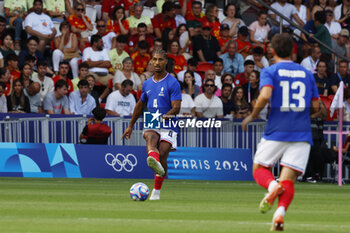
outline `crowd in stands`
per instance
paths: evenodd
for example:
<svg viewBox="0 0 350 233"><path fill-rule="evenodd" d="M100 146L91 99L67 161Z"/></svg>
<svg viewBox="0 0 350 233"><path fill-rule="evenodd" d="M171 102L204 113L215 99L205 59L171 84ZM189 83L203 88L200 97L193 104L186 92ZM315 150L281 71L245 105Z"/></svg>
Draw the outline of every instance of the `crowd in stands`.
<svg viewBox="0 0 350 233"><path fill-rule="evenodd" d="M136 102L140 98L143 82L153 76L153 67L151 63L152 51L162 49L167 52L168 60L167 71L179 80L182 90L181 115L188 116L226 118L243 118L249 114L259 94L259 85L260 73L263 68L274 64L270 41L274 34L279 33L281 19L283 32L293 35L294 41L292 60L299 63L314 74L320 95L327 97L335 95L341 79L347 89L350 85L349 62L345 59L350 59L350 0L265 0L263 1L309 33L306 34L256 1L228 1L222 10L215 1L174 0L5 0L3 14L0 18L0 112L64 114L91 114L96 105L105 108L108 115L123 116L131 115ZM350 115L350 96L345 94L344 103L346 116ZM268 107L260 113L260 119L266 119L268 115ZM336 51L337 56L328 49L323 44ZM316 39L322 42L317 44Z"/></svg>

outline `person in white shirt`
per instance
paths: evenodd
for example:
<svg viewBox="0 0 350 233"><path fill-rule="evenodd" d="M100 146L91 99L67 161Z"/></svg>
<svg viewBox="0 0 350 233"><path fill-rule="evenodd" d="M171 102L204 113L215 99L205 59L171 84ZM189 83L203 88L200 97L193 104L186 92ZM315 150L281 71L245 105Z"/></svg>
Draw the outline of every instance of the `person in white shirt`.
<svg viewBox="0 0 350 233"><path fill-rule="evenodd" d="M110 60L107 49L103 49L103 41L101 36L99 35L93 35L90 41L91 47L86 48L83 52L83 62L87 62L90 68L89 70L91 74L95 76L97 82L99 82L104 85L108 87L108 81L114 77L109 73L108 69L111 65Z"/></svg>
<svg viewBox="0 0 350 233"><path fill-rule="evenodd" d="M119 116L131 116L133 113L134 107L136 106L136 102L134 96L130 93L133 89L133 82L130 80L126 79L121 83L121 87L120 89L113 92L108 96L105 108L108 115Z"/></svg>
<svg viewBox="0 0 350 233"><path fill-rule="evenodd" d="M326 15L326 23L324 24L325 26L328 30L331 35L332 39L337 39L341 30L342 29L340 24L338 22L334 21L334 15L332 10L330 9L328 9L325 11Z"/></svg>
<svg viewBox="0 0 350 233"><path fill-rule="evenodd" d="M182 98L180 110L179 114L176 116L183 117L193 117L196 115L195 112L195 105L193 100L191 96L185 92L183 87L183 83L179 81L181 89L181 94Z"/></svg>
<svg viewBox="0 0 350 233"><path fill-rule="evenodd" d="M47 63L44 61L39 61L37 64L37 76L33 76L32 79L32 81L37 82L41 85L40 94L40 98L42 103L44 101L44 97L49 93L53 91L54 91L54 83L52 79L46 76L45 76L47 69Z"/></svg>
<svg viewBox="0 0 350 233"><path fill-rule="evenodd" d="M90 115L92 114L92 110L96 107L96 103L94 98L88 93L89 91L89 82L84 79L79 81L78 86L79 90L72 92L69 97L69 105L70 111L72 114L81 115Z"/></svg>
<svg viewBox="0 0 350 233"><path fill-rule="evenodd" d="M253 49L253 55L250 55L246 57L245 61L250 60L254 61L255 64L254 69L260 72L261 72L262 69L269 66L269 63L267 59L263 56L263 52L264 52L262 47L258 46Z"/></svg>
<svg viewBox="0 0 350 233"><path fill-rule="evenodd" d="M311 55L307 57L302 60L301 65L302 66L306 69L310 71L314 74L318 71L316 71L317 64L322 54L320 48L317 46L315 46L311 48Z"/></svg>
<svg viewBox="0 0 350 233"><path fill-rule="evenodd" d="M43 13L43 1L41 0L34 0L33 6L34 12L30 13L26 18L24 22L24 27L29 36L37 36L40 40L38 48L38 50L44 53L45 48L46 44L50 43L55 37L55 36L57 32L51 19L49 16Z"/></svg>
<svg viewBox="0 0 350 233"><path fill-rule="evenodd" d="M195 105L195 108L196 116L199 117L214 118L212 117L219 118L223 118L223 106L222 102L218 97L213 94L216 90L216 88L215 83L213 79L206 79L203 88L204 93L201 94L196 97L194 101Z"/></svg>
<svg viewBox="0 0 350 233"><path fill-rule="evenodd" d="M112 31L107 32L106 24L104 20L98 20L96 25L97 31L97 33L96 34L101 36L103 41L103 48L107 50L108 51L112 50L111 49L116 47L116 39L117 35Z"/></svg>

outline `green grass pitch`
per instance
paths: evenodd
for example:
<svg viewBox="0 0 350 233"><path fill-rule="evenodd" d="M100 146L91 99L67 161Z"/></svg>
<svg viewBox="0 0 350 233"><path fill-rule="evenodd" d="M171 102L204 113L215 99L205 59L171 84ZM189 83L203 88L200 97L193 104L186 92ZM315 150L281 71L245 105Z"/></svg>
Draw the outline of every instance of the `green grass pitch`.
<svg viewBox="0 0 350 233"><path fill-rule="evenodd" d="M168 180L164 183L160 201L135 202L130 199L129 192L131 185L137 182L143 182L153 189L153 180L99 179L42 179L20 178L0 178L0 233L7 233L38 232L43 233L60 232L74 233L145 232L182 232L269 232L270 224L276 204L271 212L264 214L258 213L258 205L265 191L252 182L180 181ZM350 232L350 185L339 187L335 184L315 184L297 183L294 200L287 213L285 220L285 232Z"/></svg>

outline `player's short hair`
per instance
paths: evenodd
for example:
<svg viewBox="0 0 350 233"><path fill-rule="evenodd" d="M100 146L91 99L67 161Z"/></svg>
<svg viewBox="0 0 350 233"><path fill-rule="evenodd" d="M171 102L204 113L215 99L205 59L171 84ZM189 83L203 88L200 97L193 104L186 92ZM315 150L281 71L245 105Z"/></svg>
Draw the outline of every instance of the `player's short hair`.
<svg viewBox="0 0 350 233"><path fill-rule="evenodd" d="M55 83L55 90L59 89L57 88L61 88L65 86L66 86L67 89L69 87L67 82L65 80L61 79L59 80Z"/></svg>
<svg viewBox="0 0 350 233"><path fill-rule="evenodd" d="M247 60L244 62L244 66L253 65L254 67L255 63L253 60Z"/></svg>
<svg viewBox="0 0 350 233"><path fill-rule="evenodd" d="M272 47L276 53L278 57L283 58L287 58L291 56L293 48L293 41L292 37L288 34L284 33L280 34L276 34L272 39Z"/></svg>
<svg viewBox="0 0 350 233"><path fill-rule="evenodd" d="M129 86L133 86L134 83L132 83L134 82L128 79L125 79L121 84L121 86L125 88L125 87Z"/></svg>
<svg viewBox="0 0 350 233"><path fill-rule="evenodd" d="M106 110L98 106L96 107L92 110L92 113L95 119L101 121L105 118L106 114Z"/></svg>
<svg viewBox="0 0 350 233"><path fill-rule="evenodd" d="M85 87L83 86L89 87L89 84L87 80L83 79L79 81L77 86L80 87Z"/></svg>
<svg viewBox="0 0 350 233"><path fill-rule="evenodd" d="M79 64L79 69L78 67L79 70L83 68L85 68L89 69L90 68L87 62L81 62L83 63Z"/></svg>
<svg viewBox="0 0 350 233"><path fill-rule="evenodd" d="M154 49L152 56L156 55L154 54L159 54L163 56L167 61L168 59L168 57L165 51L161 49L156 49L155 51Z"/></svg>

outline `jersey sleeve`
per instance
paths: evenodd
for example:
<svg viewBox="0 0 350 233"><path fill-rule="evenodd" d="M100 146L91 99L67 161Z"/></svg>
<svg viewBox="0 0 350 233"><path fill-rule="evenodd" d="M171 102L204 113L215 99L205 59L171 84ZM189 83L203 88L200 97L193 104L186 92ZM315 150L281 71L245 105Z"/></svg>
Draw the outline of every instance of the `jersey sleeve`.
<svg viewBox="0 0 350 233"><path fill-rule="evenodd" d="M263 89L262 88L262 87L267 86L271 86L273 89L273 78L272 74L273 72L269 71L272 69L268 68L263 68L265 69L262 69L260 76L260 83L259 90Z"/></svg>
<svg viewBox="0 0 350 233"><path fill-rule="evenodd" d="M179 84L177 80L175 80L170 87L170 101L181 100L182 100L181 89Z"/></svg>
<svg viewBox="0 0 350 233"><path fill-rule="evenodd" d="M140 98L141 102L146 103L147 103L148 99L147 93L146 90L147 86L146 88L146 84L148 83L144 82L142 88L142 93Z"/></svg>

